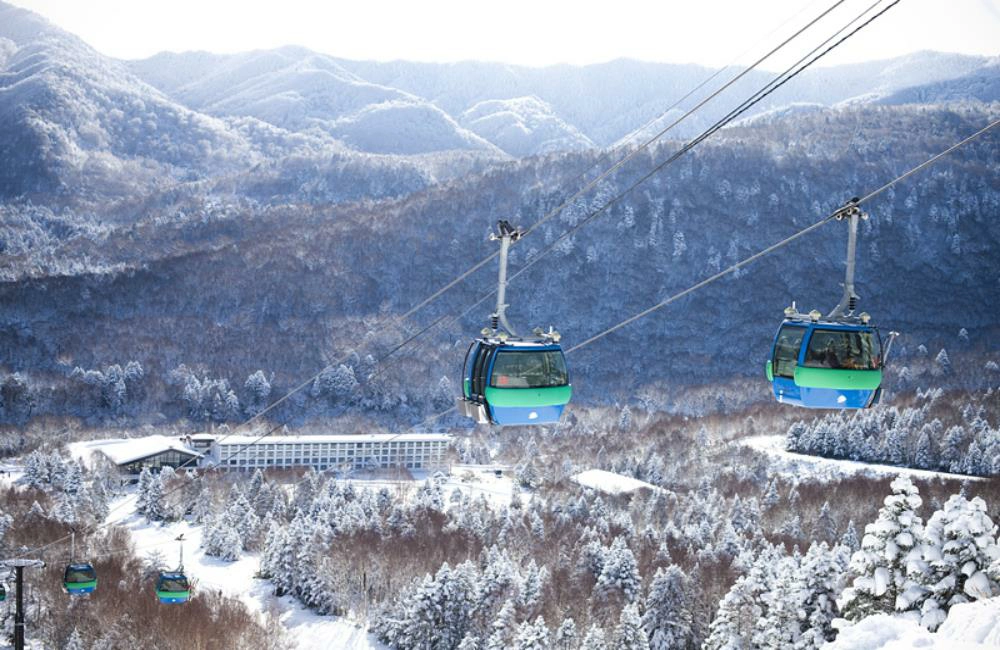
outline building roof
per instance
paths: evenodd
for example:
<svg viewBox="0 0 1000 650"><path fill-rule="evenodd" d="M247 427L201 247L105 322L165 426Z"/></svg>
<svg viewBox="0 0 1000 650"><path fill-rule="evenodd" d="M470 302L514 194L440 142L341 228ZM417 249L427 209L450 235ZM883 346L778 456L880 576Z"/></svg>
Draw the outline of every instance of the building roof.
<svg viewBox="0 0 1000 650"><path fill-rule="evenodd" d="M387 434L342 434L320 435L273 435L264 437L256 436L237 436L219 437L219 444L224 445L236 444L240 445L259 444L296 444L355 443L412 442L450 442L453 437L447 434L432 433Z"/></svg>
<svg viewBox="0 0 1000 650"><path fill-rule="evenodd" d="M97 451L101 452L117 465L123 465L161 453L171 451L175 451L191 456L202 457L202 454L188 447L175 438L159 435L152 435L147 437L109 441L96 447Z"/></svg>

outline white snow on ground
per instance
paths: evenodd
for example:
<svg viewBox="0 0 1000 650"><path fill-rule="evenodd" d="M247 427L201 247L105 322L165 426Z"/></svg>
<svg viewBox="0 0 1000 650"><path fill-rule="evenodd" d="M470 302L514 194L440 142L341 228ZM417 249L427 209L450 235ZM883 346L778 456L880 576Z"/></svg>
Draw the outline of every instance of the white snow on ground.
<svg viewBox="0 0 1000 650"><path fill-rule="evenodd" d="M216 590L240 599L254 612L277 611L283 625L300 650L325 650L331 648L350 650L384 650L386 646L345 618L330 616L319 616L303 607L291 597L274 597L270 581L253 578L259 567L258 554L246 554L240 560L229 562L206 556L200 547L203 528L185 522L163 525L150 524L134 514L135 495L130 495L111 504L114 509L108 520L122 525L131 532L140 558L157 551L163 554L169 567L173 567L178 560L179 546L174 538L184 533L184 569L194 583L194 598L199 591Z"/></svg>
<svg viewBox="0 0 1000 650"><path fill-rule="evenodd" d="M938 631L938 636L949 638L955 642L952 647L977 647L972 644L981 644L985 647L1000 647L1000 598L992 598L971 603L954 606L950 610L947 618Z"/></svg>
<svg viewBox="0 0 1000 650"><path fill-rule="evenodd" d="M515 485L514 480L506 475L497 477L491 470L473 471L468 469L449 476L442 486L447 502L447 498L455 488L469 493L470 497L475 499L481 494L495 507L506 506L510 504ZM525 502L529 501L532 497L530 492L525 491L520 495ZM360 487L367 483L358 483Z"/></svg>
<svg viewBox="0 0 1000 650"><path fill-rule="evenodd" d="M615 494L629 493L644 488L656 491L662 489L654 485L631 477L597 469L590 469L575 475L571 479L583 486L609 494Z"/></svg>
<svg viewBox="0 0 1000 650"><path fill-rule="evenodd" d="M945 622L936 633L931 633L912 620L883 614L868 617L854 625L841 629L836 640L823 646L824 650L909 650L915 648L926 650L981 650L1000 647L1000 597L952 607Z"/></svg>
<svg viewBox="0 0 1000 650"><path fill-rule="evenodd" d="M986 479L964 475L877 464L872 464L856 461L826 458L790 452L785 449L785 435L780 435L748 437L737 439L736 443L750 447L774 458L776 471L791 476L799 477L807 474L812 478L823 481L841 477L845 475L861 474L874 477L905 475L913 478L980 481Z"/></svg>

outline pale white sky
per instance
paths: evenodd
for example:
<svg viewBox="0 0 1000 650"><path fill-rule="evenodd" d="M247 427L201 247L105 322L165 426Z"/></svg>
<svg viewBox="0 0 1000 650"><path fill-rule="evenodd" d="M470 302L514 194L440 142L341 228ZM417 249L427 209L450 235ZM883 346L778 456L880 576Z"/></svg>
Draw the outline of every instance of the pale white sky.
<svg viewBox="0 0 1000 650"><path fill-rule="evenodd" d="M258 0L11 0L13 4L38 12L57 25L76 34L104 54L122 58L143 58L161 51L204 50L223 53L297 45L340 57L353 59L435 61L484 60L537 66L558 63L586 64L626 57L650 61L720 66L736 61L743 63L833 4L833 0L347 0L262 2ZM923 49L1000 56L1000 0L902 0L897 6L823 61L826 65L890 57ZM816 44L875 0L847 0L817 30L811 42ZM781 61L763 67L775 69Z"/></svg>

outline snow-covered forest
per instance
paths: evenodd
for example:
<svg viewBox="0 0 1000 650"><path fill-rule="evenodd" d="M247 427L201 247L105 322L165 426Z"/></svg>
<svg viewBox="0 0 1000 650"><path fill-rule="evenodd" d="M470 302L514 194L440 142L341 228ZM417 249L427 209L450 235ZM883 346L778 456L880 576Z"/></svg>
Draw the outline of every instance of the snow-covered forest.
<svg viewBox="0 0 1000 650"><path fill-rule="evenodd" d="M170 545L177 525L200 531L200 548L187 551L247 571L240 558L250 558L265 593L292 599L324 618L346 618L371 627L373 637L389 648L817 648L835 637L835 629L878 613L892 613L928 630L937 630L952 607L1000 595L1000 550L993 513L1000 498L995 482L866 477L848 474L823 478L775 473L767 456L730 442L759 427L760 414L695 418L644 411L636 405L618 410L580 410L572 424L518 435L472 437L458 446L459 459L472 460L485 445L514 464L515 489L506 498L475 489L476 480L433 476L421 481L374 484L320 473L255 475L142 473L133 497L123 497L116 475L100 464L87 468L57 452L35 452L27 456L23 476L5 495L5 548L59 536L71 525L104 520L111 507L126 521L148 521ZM170 566L173 545L131 551L127 533L114 528L88 538L81 553L99 558L102 606L133 615L129 599L150 589L149 563ZM75 633L87 647L126 626L110 630L60 607L66 596L53 590L37 595L35 624L47 615L59 624L42 626L51 644L60 647ZM571 478L581 469L596 467L644 480L653 487L621 496L582 488ZM237 618L243 605L206 589L191 602L207 608L228 607ZM999 414L995 390L980 396L983 417L991 427ZM924 396L914 406L936 413L940 401ZM245 627L246 647L271 647L252 640L260 627ZM236 644L228 625L219 638ZM101 548L127 551L103 558ZM121 635L112 647L133 647ZM120 571L135 574L116 585ZM169 615L144 614L169 623Z"/></svg>

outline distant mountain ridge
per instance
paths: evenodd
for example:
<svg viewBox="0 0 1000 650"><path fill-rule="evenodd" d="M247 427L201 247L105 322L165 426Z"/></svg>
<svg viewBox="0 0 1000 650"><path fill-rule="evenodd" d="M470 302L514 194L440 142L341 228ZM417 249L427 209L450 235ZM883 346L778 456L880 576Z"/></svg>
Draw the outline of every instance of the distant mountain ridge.
<svg viewBox="0 0 1000 650"><path fill-rule="evenodd" d="M0 199L21 198L48 205L100 205L131 192L126 189L137 182L151 189L231 178L230 186L241 185L253 169L255 192L266 192L265 176L281 182L281 192L337 201L415 189L509 158L563 153L638 141L676 119L700 97L696 95L657 120L666 107L713 72L705 67L620 60L592 66L532 68L477 62L443 64L352 62L296 47L239 54L163 53L142 61L122 62L103 56L78 39L28 11L0 2L0 155L8 163L0 169ZM1000 68L994 59L924 52L894 60L810 70L748 113L746 118L811 103L821 107L847 102L990 101L996 98ZM672 137L684 138L700 131L771 76L756 70L675 129ZM384 173L411 178L406 184L381 182ZM273 195L262 193L254 196L268 202Z"/></svg>
<svg viewBox="0 0 1000 650"><path fill-rule="evenodd" d="M400 61L384 63L338 59L295 46L281 49L223 56L200 53L165 53L128 64L136 74L169 95L195 109L218 115L251 115L285 128L297 128L299 104L308 104L315 118L334 123L359 109L355 106L345 109L323 99L330 90L342 84L360 84L379 89L388 96L372 103L400 100L432 104L512 157L613 145L656 116L714 71L700 66L650 63L624 59L596 65L534 68L479 62L432 64ZM830 106L859 97L868 102L883 99L911 87L947 82L973 74L1000 77L988 58L927 52L921 52L895 59L807 70L793 83L759 105L753 112L772 110L791 103L813 103ZM287 114L261 112L256 90L266 88L295 96ZM720 97L716 105L726 105L728 100L747 95L773 76L771 72L753 71ZM709 107L676 130L682 138L698 132L725 112ZM323 84L301 79L303 65L337 71ZM707 91L677 106L681 111L692 107ZM484 120L483 112L488 110L496 114ZM284 97L276 91L269 96Z"/></svg>

